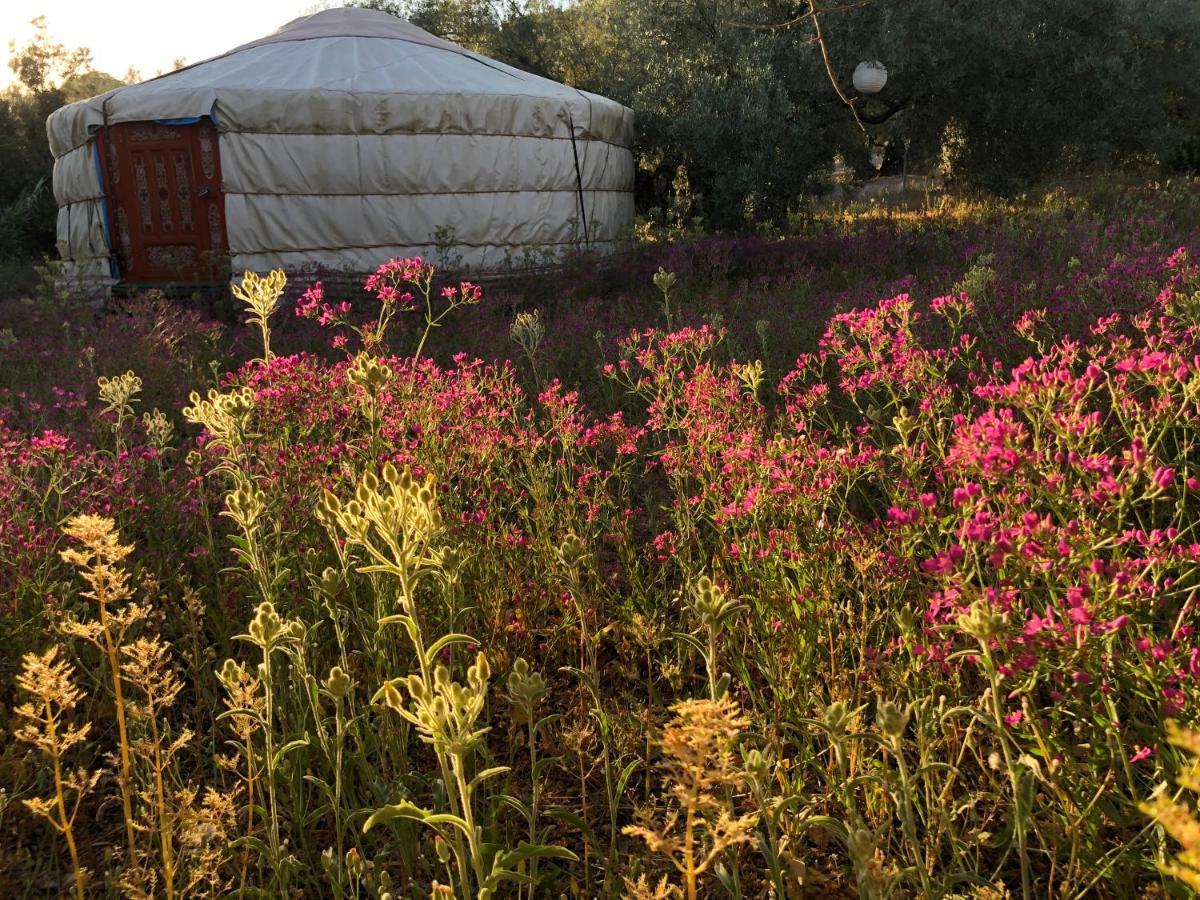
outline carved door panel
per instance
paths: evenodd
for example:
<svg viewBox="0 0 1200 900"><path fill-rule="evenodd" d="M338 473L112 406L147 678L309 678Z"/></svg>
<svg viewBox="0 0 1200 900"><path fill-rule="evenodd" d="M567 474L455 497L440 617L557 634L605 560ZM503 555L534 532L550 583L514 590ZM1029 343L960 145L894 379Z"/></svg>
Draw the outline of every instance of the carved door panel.
<svg viewBox="0 0 1200 900"><path fill-rule="evenodd" d="M144 122L121 123L100 129L99 140L109 205L110 232L119 258L122 281L137 283L201 282L223 281L227 276L227 249L217 132L211 120L203 118L196 123L179 125Z"/></svg>

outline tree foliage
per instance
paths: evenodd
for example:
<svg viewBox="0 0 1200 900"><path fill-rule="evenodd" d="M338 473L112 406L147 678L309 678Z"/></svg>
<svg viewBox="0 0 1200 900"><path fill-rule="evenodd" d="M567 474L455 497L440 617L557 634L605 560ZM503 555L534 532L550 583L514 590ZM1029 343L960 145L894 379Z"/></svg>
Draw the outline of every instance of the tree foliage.
<svg viewBox="0 0 1200 900"><path fill-rule="evenodd" d="M91 51L85 48L70 49L52 40L47 31L44 16L40 16L31 21L35 29L34 36L26 46L18 51L14 42L10 42L10 50L13 54L9 66L21 84L32 93L43 92L81 72L89 70L91 65Z"/></svg>
<svg viewBox="0 0 1200 900"><path fill-rule="evenodd" d="M694 205L712 227L727 228L780 219L798 198L818 185L836 155L866 172L868 140L889 146L892 158L904 157L909 169L942 169L963 183L1008 192L1054 173L1164 159L1197 127L1200 93L1189 73L1200 52L1200 5L1189 0L1012 0L1000 7L982 0L576 0L566 3L507 0L374 0L373 4L501 61L620 100L636 110L642 202L660 203L685 169ZM889 83L878 97L857 97L849 77L859 60L883 60Z"/></svg>
<svg viewBox="0 0 1200 900"><path fill-rule="evenodd" d="M918 164L945 163L961 180L1007 191L1053 172L1100 165L1111 166L1165 154L1186 132L1200 99L1189 72L1200 52L1200 7L1190 0L1097 0L1013 0L1001 8L969 0L873 0L830 18L830 50L850 67L856 58L885 60L890 77L881 102L864 104L864 109L895 113L888 123L896 141L908 140L910 154Z"/></svg>
<svg viewBox="0 0 1200 900"><path fill-rule="evenodd" d="M45 124L48 116L60 106L101 93L123 83L112 76L91 70L91 52L85 48L70 49L54 41L48 34L43 16L32 21L35 31L29 43L19 48L11 41L9 66L18 81L0 94L0 257L5 261L27 259L50 253L54 249L56 208L51 185L53 162L46 136Z"/></svg>

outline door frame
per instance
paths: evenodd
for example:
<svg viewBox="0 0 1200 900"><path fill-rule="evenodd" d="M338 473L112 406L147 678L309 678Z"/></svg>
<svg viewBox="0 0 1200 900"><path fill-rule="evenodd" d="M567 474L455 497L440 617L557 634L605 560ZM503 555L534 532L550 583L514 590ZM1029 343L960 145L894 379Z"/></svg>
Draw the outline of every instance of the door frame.
<svg viewBox="0 0 1200 900"><path fill-rule="evenodd" d="M125 284L154 285L227 283L230 269L217 125L209 116L188 119L123 122L100 127L95 132L101 171L102 186L108 209L107 221L110 249L118 263L118 279Z"/></svg>

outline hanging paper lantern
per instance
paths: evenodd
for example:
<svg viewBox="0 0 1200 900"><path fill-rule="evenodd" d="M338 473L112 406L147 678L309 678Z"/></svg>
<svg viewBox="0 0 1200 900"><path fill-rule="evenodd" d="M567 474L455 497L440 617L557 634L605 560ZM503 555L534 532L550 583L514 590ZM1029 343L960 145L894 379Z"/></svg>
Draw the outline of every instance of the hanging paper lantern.
<svg viewBox="0 0 1200 900"><path fill-rule="evenodd" d="M858 64L853 74L852 81L856 90L864 94L875 94L882 90L887 81L887 70L880 61L865 61Z"/></svg>

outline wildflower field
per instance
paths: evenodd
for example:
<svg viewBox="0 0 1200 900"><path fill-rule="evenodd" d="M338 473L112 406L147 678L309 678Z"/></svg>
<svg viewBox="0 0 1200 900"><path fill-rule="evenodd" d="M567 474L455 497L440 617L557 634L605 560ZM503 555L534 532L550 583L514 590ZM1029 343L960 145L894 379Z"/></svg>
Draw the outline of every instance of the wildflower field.
<svg viewBox="0 0 1200 900"><path fill-rule="evenodd" d="M15 897L1083 897L1181 897L1200 884L1200 827L1191 817L1200 713L1200 200L1187 184L900 210L814 215L786 239L711 236L646 246L621 258L477 285L424 260L389 260L352 292L263 272L237 278L234 323L152 293L99 312L45 293L0 303L0 880Z"/></svg>

